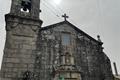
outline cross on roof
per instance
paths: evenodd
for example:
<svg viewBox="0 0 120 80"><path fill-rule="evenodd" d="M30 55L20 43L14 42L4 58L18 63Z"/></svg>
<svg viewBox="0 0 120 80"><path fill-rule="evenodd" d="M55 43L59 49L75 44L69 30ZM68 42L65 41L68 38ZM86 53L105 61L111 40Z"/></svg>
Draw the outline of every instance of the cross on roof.
<svg viewBox="0 0 120 80"><path fill-rule="evenodd" d="M69 18L69 15L68 17L65 13L64 15L61 16L63 17L66 22L67 18Z"/></svg>

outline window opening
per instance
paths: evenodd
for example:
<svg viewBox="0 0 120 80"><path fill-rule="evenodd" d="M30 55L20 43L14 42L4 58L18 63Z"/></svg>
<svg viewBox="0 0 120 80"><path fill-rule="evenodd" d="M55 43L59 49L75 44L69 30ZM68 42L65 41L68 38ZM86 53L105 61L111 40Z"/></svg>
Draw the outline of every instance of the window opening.
<svg viewBox="0 0 120 80"><path fill-rule="evenodd" d="M70 34L68 33L63 33L62 36L62 45L70 45Z"/></svg>
<svg viewBox="0 0 120 80"><path fill-rule="evenodd" d="M30 12L31 10L31 0L22 0L21 3L21 11L24 12Z"/></svg>

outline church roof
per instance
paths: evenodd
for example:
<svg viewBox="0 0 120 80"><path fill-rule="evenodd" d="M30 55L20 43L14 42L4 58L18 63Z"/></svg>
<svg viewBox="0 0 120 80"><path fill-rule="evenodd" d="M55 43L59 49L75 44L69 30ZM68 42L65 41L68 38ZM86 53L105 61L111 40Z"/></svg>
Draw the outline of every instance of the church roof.
<svg viewBox="0 0 120 80"><path fill-rule="evenodd" d="M100 42L89 35L77 27L71 23L67 21L63 21L58 23L57 23L47 26L41 28L41 30L45 30L56 27L57 26L64 24L68 24L69 25L74 29L79 32L83 34L94 41L100 43L102 46L103 42Z"/></svg>

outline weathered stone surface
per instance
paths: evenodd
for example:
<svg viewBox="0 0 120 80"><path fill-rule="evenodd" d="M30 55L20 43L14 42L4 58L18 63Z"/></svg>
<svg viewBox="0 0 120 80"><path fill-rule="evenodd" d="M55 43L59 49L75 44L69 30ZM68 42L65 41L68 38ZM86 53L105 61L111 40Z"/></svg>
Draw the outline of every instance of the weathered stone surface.
<svg viewBox="0 0 120 80"><path fill-rule="evenodd" d="M6 41L4 51L2 66L0 73L0 76L1 80L21 80L24 72L29 71L32 73L34 72L36 56L36 47L37 42L38 32L41 27L42 21L40 20L39 19L39 15L33 14L34 12L34 11L32 8L30 16L23 16L23 15L19 13L18 14L14 13L16 12L15 6L16 4L16 0L13 0L12 4L12 9L11 13L10 13L5 16L6 24ZM33 4L35 4L37 4L35 3L40 1L38 0ZM40 12L38 10L38 12L37 14ZM38 18L35 17L37 17L38 15Z"/></svg>
<svg viewBox="0 0 120 80"><path fill-rule="evenodd" d="M56 25L48 26L48 29L47 27L42 29L40 33L41 35L40 37L42 38L40 42L42 43L40 44L39 44L37 48L40 50L40 53L45 53L39 55L43 57L43 60L42 58L40 59L39 57L40 62L39 63L41 64L35 64L39 66L40 70L44 71L45 76L42 76L42 74L39 74L40 78L41 77L43 78L40 80L46 80L49 76L51 72L50 71L46 71L46 67L55 65L56 66L60 64L59 59L56 65L54 62L55 60L56 62L56 58L57 54L68 52L72 53L75 58L75 62L76 66L81 72L82 80L112 80L113 78L111 68L110 61L109 59L102 50L102 43L101 43L90 37L84 33L74 29L68 22L62 23L64 24ZM71 35L70 40L71 46L66 47L62 45L61 44L61 37L63 33L69 33ZM55 37L56 38L50 38L47 36L51 35ZM52 68L50 68L51 70L52 72ZM44 67L40 66L43 65ZM41 72L42 71L38 72L41 73ZM51 76L50 76L51 78L53 77ZM58 45L57 47L55 46Z"/></svg>
<svg viewBox="0 0 120 80"><path fill-rule="evenodd" d="M58 75L63 74L65 74L63 76L69 79L64 79L67 80L75 78L74 80L113 80L113 77L109 58L106 55L103 51L102 45L103 43L99 41L96 40L67 21L65 21L49 26L42 28L41 27L42 22L39 18L39 1L41 0L32 0L32 7L29 8L30 12L27 13L20 10L26 6L21 5L18 0L12 0L12 5L10 14L5 15L6 23L6 40L3 58L2 67L0 73L0 80L22 80L27 77L28 78L31 78L31 80L58 80L60 76ZM29 76L27 73L27 76L24 74L29 71ZM27 1L28 3L28 0L24 0ZM60 72L58 73L55 72Z"/></svg>

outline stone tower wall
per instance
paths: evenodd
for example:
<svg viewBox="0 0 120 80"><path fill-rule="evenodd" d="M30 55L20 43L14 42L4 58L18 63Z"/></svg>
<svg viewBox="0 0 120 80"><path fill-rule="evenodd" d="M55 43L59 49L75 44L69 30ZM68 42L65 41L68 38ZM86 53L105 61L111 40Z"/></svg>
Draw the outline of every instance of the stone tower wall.
<svg viewBox="0 0 120 80"><path fill-rule="evenodd" d="M21 16L25 17L37 19L39 19L40 7L40 0L12 0L11 9L10 13L15 15L19 16L23 17ZM22 1L27 1L25 3L27 3L27 7L28 9L29 7L29 11L26 11L22 10L24 6L22 5ZM29 1L31 3L28 3ZM25 5L26 5L26 4L23 4Z"/></svg>
<svg viewBox="0 0 120 80"><path fill-rule="evenodd" d="M0 76L1 80L23 80L27 78L28 79L33 79L35 75L34 70L35 66L36 54L37 50L36 49L38 34L39 29L41 28L42 22L39 18L40 6L40 0L12 0L11 10L9 14L5 15L6 25L6 41L5 45L3 58L1 71L0 72Z"/></svg>
<svg viewBox="0 0 120 80"><path fill-rule="evenodd" d="M34 68L36 47L36 43L37 39L38 31L39 30L41 25L41 21L37 20L28 19L19 17L12 15L7 14L5 18L6 18L6 32L7 30L6 37L6 41L4 51L3 60L2 65L0 78L1 76L2 80L18 80L23 78L26 71L30 71L32 75L33 71L34 73Z"/></svg>

